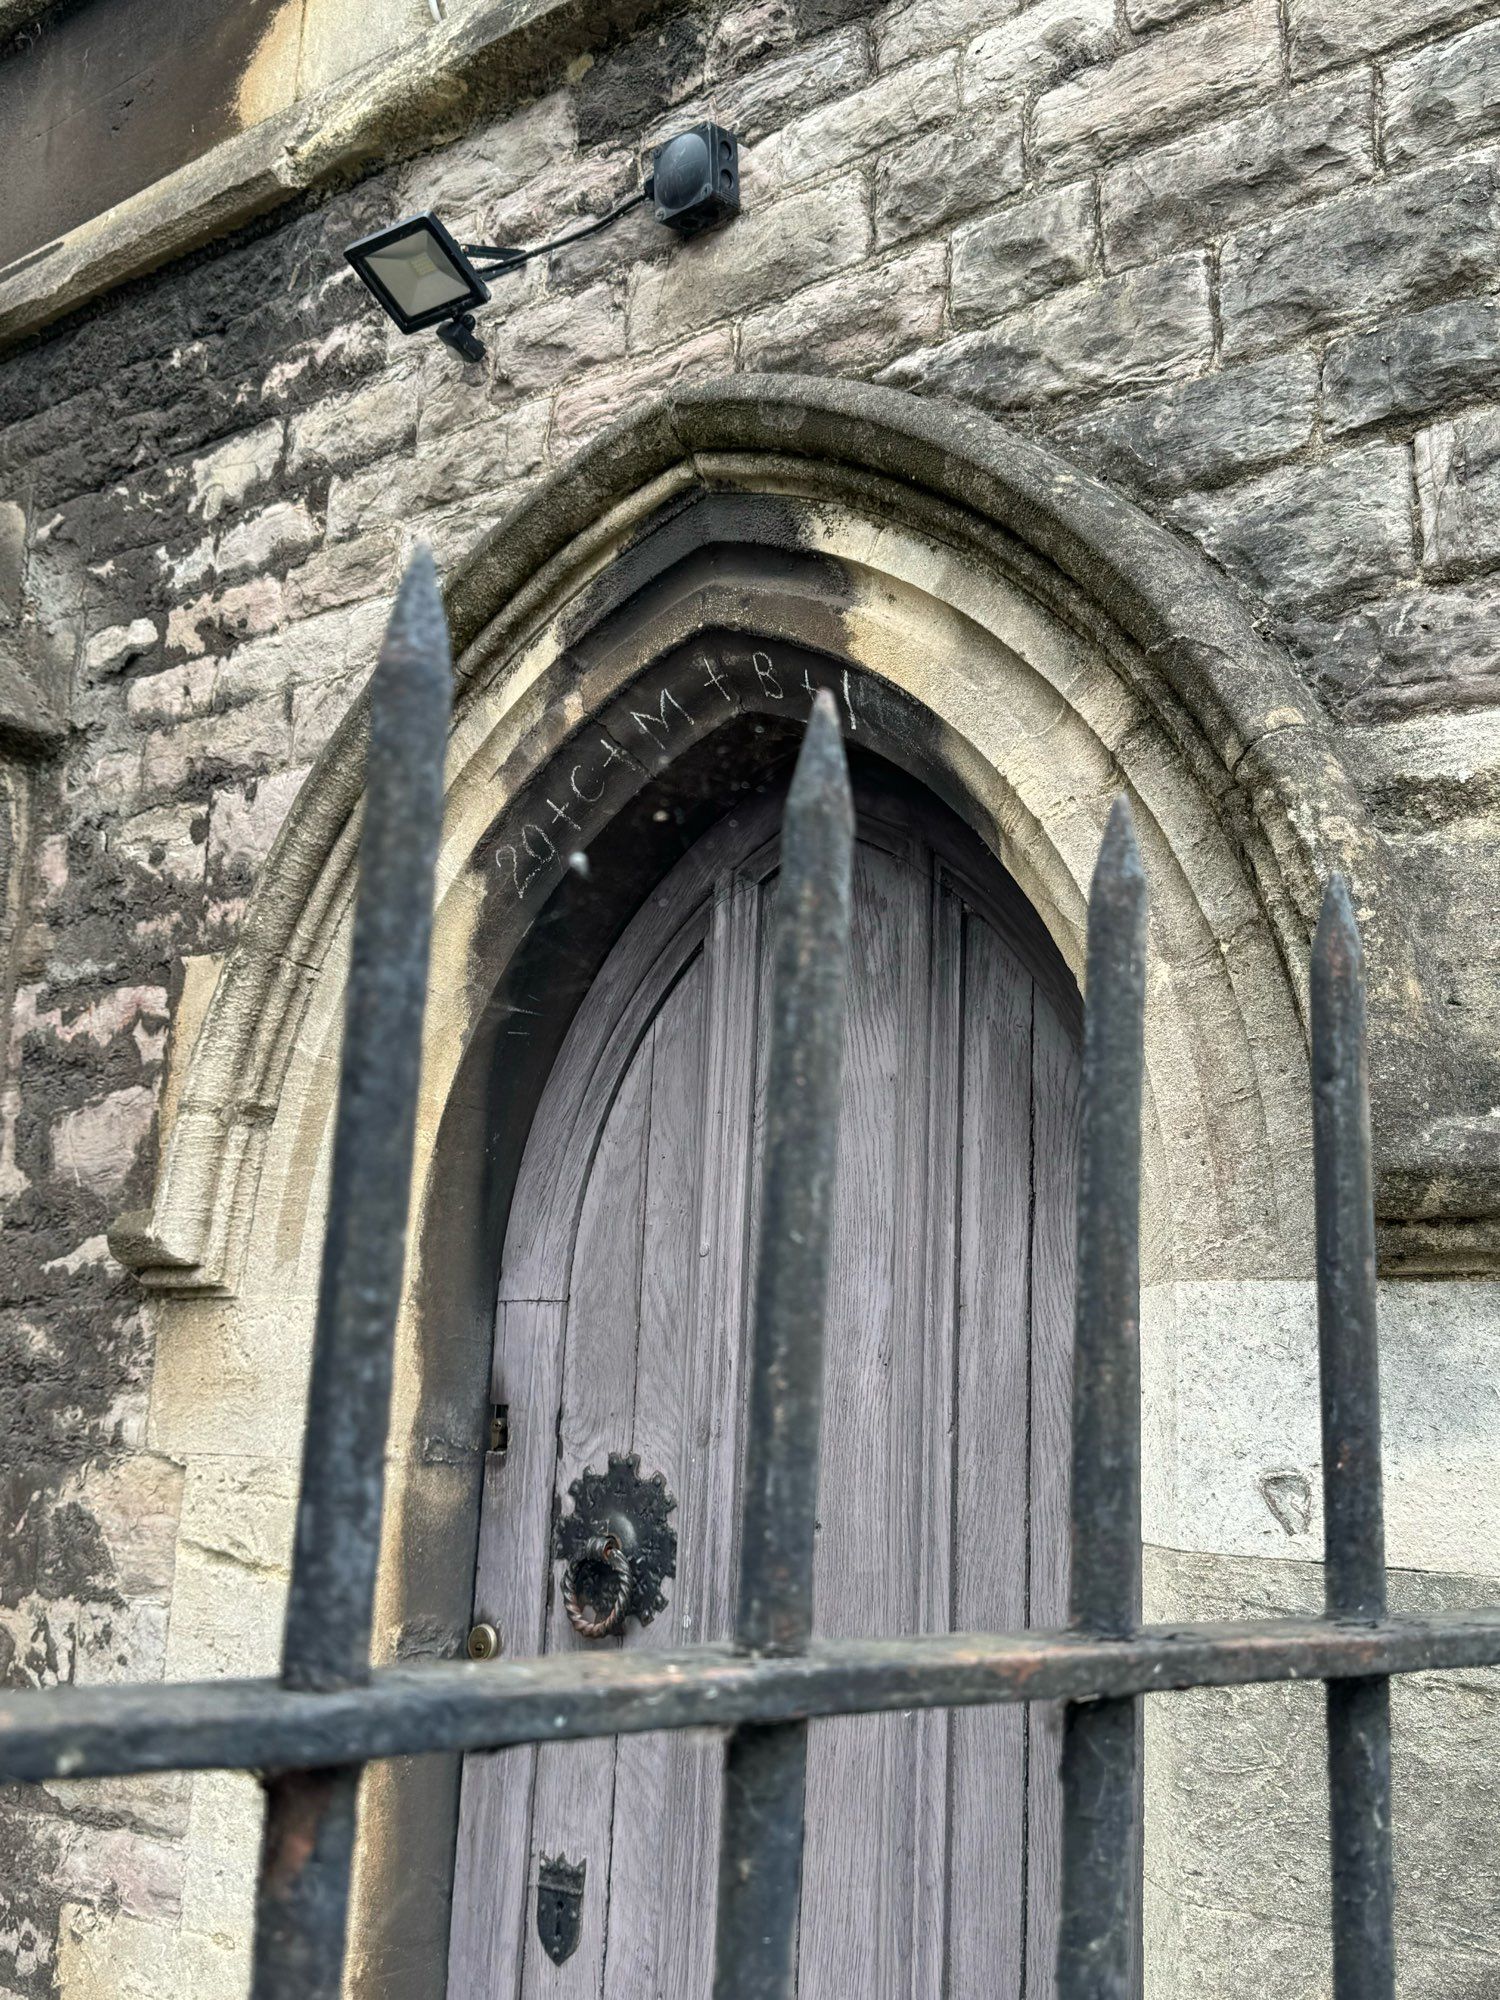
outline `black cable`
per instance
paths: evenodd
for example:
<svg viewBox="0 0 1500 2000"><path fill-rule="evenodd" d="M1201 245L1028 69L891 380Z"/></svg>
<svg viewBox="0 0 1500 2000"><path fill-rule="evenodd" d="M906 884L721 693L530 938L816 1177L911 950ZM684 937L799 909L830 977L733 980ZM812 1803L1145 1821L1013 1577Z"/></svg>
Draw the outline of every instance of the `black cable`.
<svg viewBox="0 0 1500 2000"><path fill-rule="evenodd" d="M629 211L647 200L647 191L641 188L614 208L579 230L525 250L516 250L495 246L464 244L459 247L471 258L492 257L500 261L484 267L476 266L479 275L486 277L514 269L534 259L583 240L599 233Z"/></svg>

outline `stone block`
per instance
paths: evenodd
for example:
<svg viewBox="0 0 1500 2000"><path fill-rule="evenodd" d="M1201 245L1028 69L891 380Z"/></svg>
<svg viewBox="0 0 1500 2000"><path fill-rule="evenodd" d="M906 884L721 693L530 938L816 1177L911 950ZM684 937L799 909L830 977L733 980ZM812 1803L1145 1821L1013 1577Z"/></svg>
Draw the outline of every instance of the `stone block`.
<svg viewBox="0 0 1500 2000"><path fill-rule="evenodd" d="M330 489L327 512L329 540L338 540L404 521L422 510L462 500L534 469L544 458L551 407L549 399L539 398L499 413L489 411L476 394L476 421L469 429L445 435L412 457L379 463L349 477L335 479Z"/></svg>
<svg viewBox="0 0 1500 2000"><path fill-rule="evenodd" d="M1474 411L1417 432L1414 443L1417 488L1420 507L1424 562L1432 572L1452 574L1492 567L1500 557L1500 409Z"/></svg>
<svg viewBox="0 0 1500 2000"><path fill-rule="evenodd" d="M1082 181L1037 195L956 231L952 241L951 305L954 325L962 327L992 320L1064 286L1077 283L1088 276L1095 255L1095 211L1093 182Z"/></svg>
<svg viewBox="0 0 1500 2000"><path fill-rule="evenodd" d="M402 197L391 209L394 214L430 209L441 213L450 228L457 228L461 219L477 220L495 200L511 194L559 162L573 158L577 141L572 93L559 88L536 100L507 110L505 117L487 120L465 136L437 152L426 152L402 173Z"/></svg>
<svg viewBox="0 0 1500 2000"><path fill-rule="evenodd" d="M1116 57L1112 63L1087 69L1043 93L1035 108L1035 153L1049 177L1064 178L1096 166L1149 139L1175 133L1200 117L1221 117L1280 90L1282 83L1280 25L1274 0L1246 0L1243 5L1152 38Z"/></svg>
<svg viewBox="0 0 1500 2000"><path fill-rule="evenodd" d="M150 1921L173 1920L180 1914L185 1858L181 1842L149 1835L138 1830L73 1823L64 1835L56 1881L60 1892L70 1900L99 1900L134 1917Z"/></svg>
<svg viewBox="0 0 1500 2000"><path fill-rule="evenodd" d="M781 59L761 65L742 76L728 76L715 94L714 107L719 119L737 132L743 145L752 146L771 133L834 99L852 96L868 81L871 68L868 37L862 27L848 26Z"/></svg>
<svg viewBox="0 0 1500 2000"><path fill-rule="evenodd" d="M278 418L236 435L191 464L192 510L208 524L226 514L239 511L253 492L270 484L281 461L285 429Z"/></svg>
<svg viewBox="0 0 1500 2000"><path fill-rule="evenodd" d="M983 0L909 0L909 4L887 7L875 21L874 32L877 61L883 71L939 50L959 45L994 27L999 18L1013 16L1020 11L1025 0L998 0L998 4L985 5Z"/></svg>
<svg viewBox="0 0 1500 2000"><path fill-rule="evenodd" d="M64 1179L108 1199L120 1192L151 1129L156 1111L155 1091L143 1085L133 1085L66 1113L52 1122L49 1135L54 1171Z"/></svg>
<svg viewBox="0 0 1500 2000"><path fill-rule="evenodd" d="M394 535L389 529L380 529L347 541L328 544L284 580L285 611L294 619L305 620L325 610L345 607L393 591L397 582L397 551Z"/></svg>
<svg viewBox="0 0 1500 2000"><path fill-rule="evenodd" d="M13 622L20 616L25 570L27 519L25 511L16 501L4 500L0 502L0 624Z"/></svg>
<svg viewBox="0 0 1500 2000"><path fill-rule="evenodd" d="M1125 11L1128 24L1135 33L1142 33L1174 22L1186 15L1197 11L1205 4L1205 0L1126 0Z"/></svg>
<svg viewBox="0 0 1500 2000"><path fill-rule="evenodd" d="M87 675L96 679L120 672L127 666L156 650L160 636L156 624L151 618L142 617L131 621L128 625L109 627L90 636L85 642L83 663Z"/></svg>
<svg viewBox="0 0 1500 2000"><path fill-rule="evenodd" d="M1468 710L1500 701L1500 585L1484 581L1446 588L1416 588L1352 610L1337 618L1299 620L1291 629L1290 637L1333 713L1349 723L1452 710Z"/></svg>
<svg viewBox="0 0 1500 2000"><path fill-rule="evenodd" d="M792 187L842 170L867 155L904 140L913 133L952 120L958 106L958 56L951 51L883 75L864 88L830 102L790 124L757 150L757 165L777 187Z"/></svg>
<svg viewBox="0 0 1500 2000"><path fill-rule="evenodd" d="M668 345L709 324L823 280L863 259L869 245L870 227L863 177L853 175L790 195L761 209L748 208L731 229L683 242L664 264L638 269L632 275L629 314L629 342L632 353Z"/></svg>
<svg viewBox="0 0 1500 2000"><path fill-rule="evenodd" d="M1021 120L1018 108L980 108L951 123L884 150L876 161L874 209L876 243L881 247L935 230L993 204L1020 189L1023 175Z"/></svg>
<svg viewBox="0 0 1500 2000"><path fill-rule="evenodd" d="M201 882L205 865L206 814L200 806L183 805L154 808L125 821L110 838L111 851L149 876L185 884Z"/></svg>
<svg viewBox="0 0 1500 2000"><path fill-rule="evenodd" d="M199 791L206 772L221 782L227 770L241 770L252 775L290 762L290 730L283 694L277 693L218 714L196 717L177 725L153 731L142 746L140 783L157 798L187 791Z"/></svg>
<svg viewBox="0 0 1500 2000"><path fill-rule="evenodd" d="M1373 174L1373 82L1367 75L1354 75L1291 94L1263 107L1136 155L1105 172L1100 185L1105 261L1110 268L1151 260L1207 242L1264 214L1328 195Z"/></svg>
<svg viewBox="0 0 1500 2000"><path fill-rule="evenodd" d="M1024 409L1106 394L1206 367L1212 354L1213 338L1206 266L1201 258L1189 256L1051 295L990 326L901 358L880 379L925 392L964 398L990 409Z"/></svg>
<svg viewBox="0 0 1500 2000"><path fill-rule="evenodd" d="M576 294L549 291L492 324L493 371L490 392L498 399L515 400L548 390L588 368L620 359L626 350L626 324L623 286L616 280L607 280Z"/></svg>
<svg viewBox="0 0 1500 2000"><path fill-rule="evenodd" d="M997 96L1018 103L1031 91L1108 57L1118 43L1114 0L1037 0L1035 4L983 32L967 45L964 56L964 90L967 103Z"/></svg>
<svg viewBox="0 0 1500 2000"><path fill-rule="evenodd" d="M291 420L288 429L287 471L301 477L331 469L346 470L413 447L417 428L417 405L412 377L404 372L373 379L341 395L314 404Z"/></svg>
<svg viewBox="0 0 1500 2000"><path fill-rule="evenodd" d="M571 450L648 397L700 378L734 372L734 335L729 326L713 327L662 353L646 359L632 359L567 386L559 393L554 411L551 438L554 451Z"/></svg>
<svg viewBox="0 0 1500 2000"><path fill-rule="evenodd" d="M280 500L245 518L218 538L214 552L214 568L220 576L228 577L266 570L275 566L288 567L305 558L321 539L322 528L304 504Z"/></svg>
<svg viewBox="0 0 1500 2000"><path fill-rule="evenodd" d="M180 602L169 608L165 643L169 652L175 650L191 655L203 655L211 640L233 642L266 634L280 627L287 614L287 601L281 580L273 575L257 575L221 591L207 591L194 600Z"/></svg>
<svg viewBox="0 0 1500 2000"><path fill-rule="evenodd" d="M239 786L223 787L214 793L210 809L206 855L207 865L216 878L237 867L257 874L306 776L306 767L272 773Z"/></svg>
<svg viewBox="0 0 1500 2000"><path fill-rule="evenodd" d="M1356 317L1363 319L1491 284L1500 258L1500 216L1497 212L1496 159L1483 154L1391 180L1237 232L1224 246L1220 271L1224 354L1246 357Z"/></svg>
<svg viewBox="0 0 1500 2000"><path fill-rule="evenodd" d="M292 707L290 759L296 764L306 766L316 758L365 686L374 664L373 653L364 669L334 681L301 687L294 692ZM386 616L390 607L383 607Z"/></svg>
<svg viewBox="0 0 1500 2000"><path fill-rule="evenodd" d="M1387 63L1383 71L1382 147L1387 165L1395 167L1468 149L1500 129L1500 23L1487 21L1466 32Z"/></svg>
<svg viewBox="0 0 1500 2000"><path fill-rule="evenodd" d="M1415 572L1409 459L1405 449L1374 444L1352 449L1325 463L1288 466L1212 494L1188 496L1174 504L1174 518L1207 552L1278 610L1293 612L1395 582Z"/></svg>
<svg viewBox="0 0 1500 2000"><path fill-rule="evenodd" d="M942 325L947 257L942 243L931 243L889 263L864 269L797 294L794 298L748 316L741 326L740 353L743 366L754 370L865 375L904 352L936 338Z"/></svg>
<svg viewBox="0 0 1500 2000"><path fill-rule="evenodd" d="M1290 69L1294 79L1374 54L1474 13L1473 0L1286 0Z"/></svg>
<svg viewBox="0 0 1500 2000"><path fill-rule="evenodd" d="M1316 355L1305 351L1214 372L1132 397L1063 423L1052 435L1101 477L1139 493L1166 495L1221 485L1297 453L1312 441L1317 411L1318 368Z"/></svg>
<svg viewBox="0 0 1500 2000"><path fill-rule="evenodd" d="M1331 436L1373 425L1410 422L1456 403L1500 394L1500 310L1490 298L1449 300L1419 313L1390 318L1371 330L1330 341L1324 359L1324 427Z"/></svg>

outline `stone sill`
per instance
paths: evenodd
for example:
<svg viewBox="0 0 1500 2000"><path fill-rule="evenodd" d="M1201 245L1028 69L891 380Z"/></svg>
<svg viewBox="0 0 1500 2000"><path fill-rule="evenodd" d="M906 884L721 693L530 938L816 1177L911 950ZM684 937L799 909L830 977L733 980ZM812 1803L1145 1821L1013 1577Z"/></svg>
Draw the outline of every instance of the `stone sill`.
<svg viewBox="0 0 1500 2000"><path fill-rule="evenodd" d="M499 0L473 9L402 49L386 51L329 86L234 137L65 235L0 269L0 352L130 279L138 278L304 195L338 186L458 137L471 125L535 94L568 61L649 14L654 0Z"/></svg>

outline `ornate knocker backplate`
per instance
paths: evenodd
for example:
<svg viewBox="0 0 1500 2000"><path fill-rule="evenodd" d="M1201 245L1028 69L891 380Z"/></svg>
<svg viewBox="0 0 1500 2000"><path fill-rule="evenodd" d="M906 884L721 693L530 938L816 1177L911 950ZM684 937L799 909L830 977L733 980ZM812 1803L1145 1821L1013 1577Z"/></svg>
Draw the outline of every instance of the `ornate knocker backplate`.
<svg viewBox="0 0 1500 2000"><path fill-rule="evenodd" d="M641 1478L639 1456L610 1454L606 1471L585 1470L569 1487L574 1512L554 1523L554 1555L567 1564L561 1583L562 1602L575 1631L589 1640L619 1632L630 1615L646 1626L665 1605L661 1584L675 1575L676 1535L668 1519L676 1504L660 1473Z"/></svg>

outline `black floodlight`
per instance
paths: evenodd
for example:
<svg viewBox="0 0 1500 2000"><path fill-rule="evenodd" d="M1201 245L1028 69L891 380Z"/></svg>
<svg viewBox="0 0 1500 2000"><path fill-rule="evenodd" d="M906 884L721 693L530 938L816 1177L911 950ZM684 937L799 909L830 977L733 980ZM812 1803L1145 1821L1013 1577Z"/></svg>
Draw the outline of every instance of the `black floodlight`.
<svg viewBox="0 0 1500 2000"><path fill-rule="evenodd" d="M700 124L666 142L655 153L652 175L647 183L658 221L685 235L700 233L739 212L738 140L733 133L712 123Z"/></svg>
<svg viewBox="0 0 1500 2000"><path fill-rule="evenodd" d="M652 173L641 188L606 213L571 233L527 249L458 243L434 213L420 214L363 239L346 249L347 260L403 334L436 327L439 338L466 362L482 361L486 350L474 330L473 309L490 301L487 279L517 269L532 260L600 233L629 211L651 200L658 220L682 234L694 234L736 214L739 208L738 142L732 131L704 123L670 140L656 150Z"/></svg>
<svg viewBox="0 0 1500 2000"><path fill-rule="evenodd" d="M401 330L409 334L460 316L489 301L490 290L465 253L436 215L426 212L358 241L346 250L347 260Z"/></svg>

